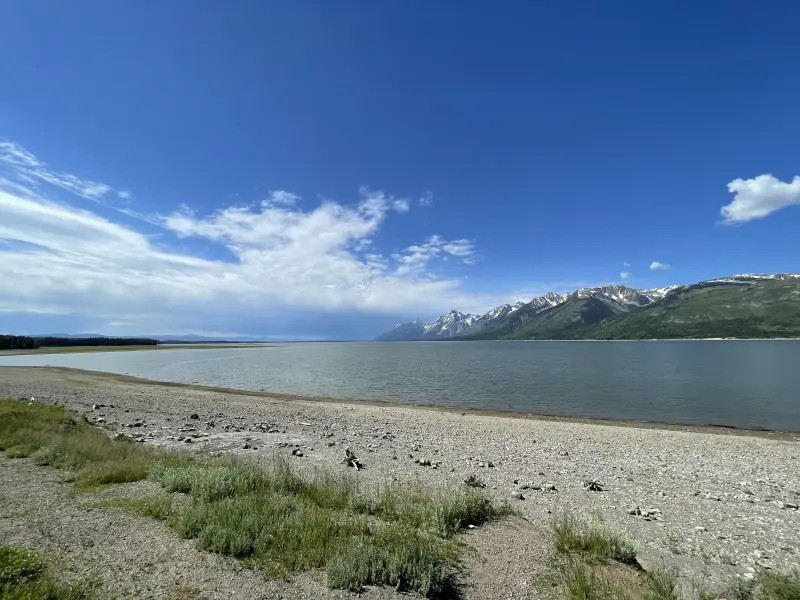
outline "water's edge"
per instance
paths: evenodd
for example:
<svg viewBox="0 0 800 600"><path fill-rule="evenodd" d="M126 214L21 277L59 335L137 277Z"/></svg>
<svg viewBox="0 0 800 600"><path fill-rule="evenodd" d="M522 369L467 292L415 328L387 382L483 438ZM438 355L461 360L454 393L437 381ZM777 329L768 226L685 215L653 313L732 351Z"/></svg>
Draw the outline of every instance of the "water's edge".
<svg viewBox="0 0 800 600"><path fill-rule="evenodd" d="M433 411L474 415L479 416L587 424L591 425L692 432L767 438L776 440L800 442L800 431L786 430L775 430L764 428L745 428L713 424L689 424L588 417L578 417L547 413L535 413L510 409L504 410L432 404L414 402L402 403L376 399L366 400L325 396L300 395L251 390L244 388L232 388L145 378L103 371L97 371L67 367L43 366L0 366L0 374L7 370L15 369L91 376L109 381L133 385L171 387L257 398L267 398L294 401L326 403L359 406L377 406L422 411Z"/></svg>

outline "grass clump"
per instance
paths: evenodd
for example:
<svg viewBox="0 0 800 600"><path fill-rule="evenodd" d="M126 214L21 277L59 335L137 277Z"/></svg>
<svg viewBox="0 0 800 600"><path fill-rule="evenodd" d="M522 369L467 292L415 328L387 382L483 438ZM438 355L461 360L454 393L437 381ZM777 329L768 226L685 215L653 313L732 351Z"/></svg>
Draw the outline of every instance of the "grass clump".
<svg viewBox="0 0 800 600"><path fill-rule="evenodd" d="M632 545L618 534L614 532L571 515L564 515L555 519L552 526L555 539L556 549L560 554L576 554L591 563L614 561L629 565L636 565L636 558L635 551Z"/></svg>
<svg viewBox="0 0 800 600"><path fill-rule="evenodd" d="M292 572L322 567L341 551L351 537L367 530L363 523L340 512L318 506L294 497L273 494L266 496L254 495L236 496L215 502L196 502L185 510L176 526L180 534L188 538L195 538L203 549L240 558L249 558L272 575L283 575Z"/></svg>
<svg viewBox="0 0 800 600"><path fill-rule="evenodd" d="M600 572L580 558L567 557L566 561L561 570L561 582L570 600L611 600L612 594L608 580L602 577Z"/></svg>
<svg viewBox="0 0 800 600"><path fill-rule="evenodd" d="M151 477L161 483L168 492L183 492L203 501L210 502L231 497L274 493L295 496L318 506L330 508L344 508L355 490L355 482L345 477L334 477L320 473L302 478L283 461L275 461L269 469L263 469L232 458L195 464L156 463L151 470Z"/></svg>
<svg viewBox="0 0 800 600"><path fill-rule="evenodd" d="M327 569L328 584L333 587L357 591L364 585L387 584L399 590L415 590L426 596L439 596L453 587L453 574L457 560L457 546L452 542L402 524L386 524L369 536L363 535L353 540L344 552L329 563Z"/></svg>
<svg viewBox="0 0 800 600"><path fill-rule="evenodd" d="M583 557L575 555L568 555L563 563L559 574L562 587L570 600L679 600L677 589L678 577L677 571L670 569L660 569L647 573L636 571L625 565L619 564L589 562Z"/></svg>
<svg viewBox="0 0 800 600"><path fill-rule="evenodd" d="M796 568L787 573L779 573L765 570L758 572L755 578L747 579L735 577L730 583L721 593L711 593L706 590L702 590L699 595L701 600L796 600L800 599L800 569Z"/></svg>
<svg viewBox="0 0 800 600"><path fill-rule="evenodd" d="M0 450L4 450L8 458L30 457L37 463L73 472L78 487L91 487L108 484L132 482L146 478L150 466L157 455L154 451L140 447L126 438L112 439L107 431L78 420L68 411L62 408L40 403L29 404L25 401L1 400L0 405ZM161 453L171 461L186 460L175 453L170 455Z"/></svg>
<svg viewBox="0 0 800 600"><path fill-rule="evenodd" d="M662 568L645 574L637 564L634 546L617 533L599 525L578 518L572 515L563 515L553 520L552 529L557 552L564 557L559 573L561 586L570 600L678 600L678 572L673 569Z"/></svg>
<svg viewBox="0 0 800 600"><path fill-rule="evenodd" d="M168 495L158 495L139 498L124 498L94 502L83 505L88 508L119 508L125 510L139 516L153 518L159 520L167 520L173 513L172 505L173 498Z"/></svg>
<svg viewBox="0 0 800 600"><path fill-rule="evenodd" d="M795 568L791 572L784 574L766 571L759 573L758 581L759 593L755 597L759 600L796 600L800 599L800 569Z"/></svg>
<svg viewBox="0 0 800 600"><path fill-rule="evenodd" d="M679 572L675 569L663 568L647 573L646 580L646 587L644 596L645 600L679 600L678 590Z"/></svg>
<svg viewBox="0 0 800 600"><path fill-rule="evenodd" d="M0 546L0 597L4 600L82 600L89 597L84 587L79 585L59 585L46 573L46 564L41 554L24 549L6 546Z"/></svg>
<svg viewBox="0 0 800 600"><path fill-rule="evenodd" d="M468 525L479 525L514 513L507 503L498 505L490 501L484 494L472 489L460 489L456 491L441 492L433 491L420 485L405 487L394 485L382 489L375 494L364 493L353 495L350 499L349 507L354 513L374 516L386 521L399 523L432 532L447 540Z"/></svg>

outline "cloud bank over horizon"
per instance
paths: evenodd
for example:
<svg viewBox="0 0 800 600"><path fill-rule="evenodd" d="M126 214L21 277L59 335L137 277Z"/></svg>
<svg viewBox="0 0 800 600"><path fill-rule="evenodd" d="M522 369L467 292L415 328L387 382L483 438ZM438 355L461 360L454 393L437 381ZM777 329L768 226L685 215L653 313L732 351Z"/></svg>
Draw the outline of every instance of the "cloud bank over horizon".
<svg viewBox="0 0 800 600"><path fill-rule="evenodd" d="M471 310L489 310L499 297L465 291L456 266L474 263L478 253L470 239L446 239L437 234L387 253L375 247L384 222L432 201L430 191L416 199L396 197L363 187L352 205L325 199L313 208L302 208L299 196L287 191L274 191L259 203L224 208L201 216L186 205L164 215L142 215L126 206L133 192L53 170L31 153L7 140L0 145L0 314L59 315L89 315L113 329L128 330L208 331L208 321L225 321L230 315L251 316L254 327L269 314L272 328L289 312L295 320L320 321L320 315L365 314L393 316L435 313L450 305ZM191 251L192 241L212 245L214 259ZM101 214L99 208L110 214L123 213L117 221ZM68 193L70 202L64 202L53 192ZM136 228L121 221L143 225Z"/></svg>

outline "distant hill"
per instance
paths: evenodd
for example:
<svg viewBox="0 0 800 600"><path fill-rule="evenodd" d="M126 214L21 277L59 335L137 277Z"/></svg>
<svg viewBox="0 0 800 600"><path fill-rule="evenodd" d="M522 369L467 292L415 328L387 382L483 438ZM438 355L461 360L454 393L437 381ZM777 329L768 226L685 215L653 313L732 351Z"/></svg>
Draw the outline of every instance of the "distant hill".
<svg viewBox="0 0 800 600"><path fill-rule="evenodd" d="M780 280L746 280L705 282L679 288L663 300L645 308L599 322L564 336L593 339L734 338L757 338L800 337L800 278Z"/></svg>
<svg viewBox="0 0 800 600"><path fill-rule="evenodd" d="M254 338L244 338L234 337L230 338L201 336L193 334L168 334L166 335L124 336L113 336L119 339L133 339L143 337L155 339L161 343L263 343L267 340L262 340ZM33 334L30 337L37 339L42 338L64 338L75 339L94 338L105 337L101 334L81 333L74 334L60 333Z"/></svg>
<svg viewBox="0 0 800 600"><path fill-rule="evenodd" d="M749 338L800 337L800 274L776 274L772 275L740 275L681 286L672 286L651 290L639 290L617 285L581 289L566 295L552 294L513 306L503 305L482 316L466 315L453 311L427 326L419 322L398 325L395 329L378 337L381 341L448 339L492 340L500 339L655 339L732 337Z"/></svg>

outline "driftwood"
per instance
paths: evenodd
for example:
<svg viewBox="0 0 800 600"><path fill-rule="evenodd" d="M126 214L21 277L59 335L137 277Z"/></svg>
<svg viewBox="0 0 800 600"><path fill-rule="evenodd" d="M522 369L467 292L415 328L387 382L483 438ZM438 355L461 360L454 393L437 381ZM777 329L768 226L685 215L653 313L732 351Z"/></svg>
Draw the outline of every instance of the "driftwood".
<svg viewBox="0 0 800 600"><path fill-rule="evenodd" d="M464 480L464 484L471 487L483 488L485 487L485 483L473 474L471 474Z"/></svg>
<svg viewBox="0 0 800 600"><path fill-rule="evenodd" d="M584 481L584 490L587 491L598 492L602 492L603 490L602 484L596 479Z"/></svg>
<svg viewBox="0 0 800 600"><path fill-rule="evenodd" d="M357 471L364 468L356 456L349 447L345 451L344 457L339 464L344 464L353 467Z"/></svg>

